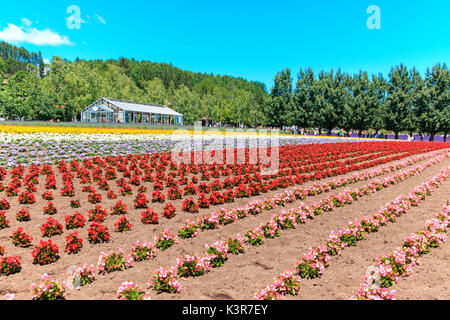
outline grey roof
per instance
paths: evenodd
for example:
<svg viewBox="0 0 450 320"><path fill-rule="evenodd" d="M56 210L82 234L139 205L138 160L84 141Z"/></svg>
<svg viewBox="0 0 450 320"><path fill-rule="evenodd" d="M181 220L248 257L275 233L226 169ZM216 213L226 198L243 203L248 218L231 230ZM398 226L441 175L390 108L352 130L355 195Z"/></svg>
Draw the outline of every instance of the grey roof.
<svg viewBox="0 0 450 320"><path fill-rule="evenodd" d="M106 98L102 98L109 102L126 111L137 112L141 112L172 115L179 116L183 115L163 105L149 104L135 102Z"/></svg>

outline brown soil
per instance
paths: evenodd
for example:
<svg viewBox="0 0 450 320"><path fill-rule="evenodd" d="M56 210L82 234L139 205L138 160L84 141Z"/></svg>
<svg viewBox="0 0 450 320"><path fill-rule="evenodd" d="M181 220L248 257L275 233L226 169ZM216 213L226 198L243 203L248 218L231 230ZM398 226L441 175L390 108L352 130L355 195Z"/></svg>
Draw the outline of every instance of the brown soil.
<svg viewBox="0 0 450 320"><path fill-rule="evenodd" d="M421 182L426 180L450 163L448 159L425 170L422 174L363 198L353 204L316 218L295 229L283 232L281 237L269 240L261 247L246 246L249 252L238 256L231 256L225 266L200 277L182 281L183 291L177 295L162 294L158 295L150 289L151 299L252 299L255 292L269 284L273 278L286 268L293 270L297 261L306 249L323 242L331 231L344 226L348 221L371 213L400 194L406 194ZM109 210L120 199L129 207L128 218L134 226L132 232L114 233L114 223L119 217L109 215L104 223L109 228L112 238L109 243L94 245L87 241L88 225L78 230L85 243L79 255L64 254L65 238L70 232L64 228L64 234L51 238L60 248L61 259L56 263L46 266L32 265L31 248L16 248L8 237L20 226L34 238L33 244L37 244L41 236L39 228L49 217L42 215L42 207L48 202L39 197L45 190L42 176L36 194L37 203L27 207L31 213L31 222L17 222L14 215L23 206L18 204L16 197L6 199L12 204L7 213L11 228L0 230L0 243L6 247L6 256L17 255L21 260L23 269L20 273L0 278L0 296L6 293L14 293L17 299L31 299L29 287L32 282L39 282L41 275L45 272L61 281L66 280L66 269L85 263L96 265L99 254L123 247L127 252L136 241L153 241L153 237L167 227L175 233L188 218L193 219L219 209L220 206L203 209L198 214L189 214L180 211L181 201L172 201L177 209L176 217L169 220L161 216L159 225L145 225L140 222L140 211L133 208L134 195L111 200L107 199L105 191L99 191L103 197L102 206ZM409 233L419 230L426 220L441 208L450 193L450 179L430 197L395 223L383 228L354 247L344 250L342 256L334 257L321 279L302 281L301 294L294 299L346 299L356 292L368 265L372 265L377 254L390 253ZM67 290L67 299L113 299L122 281L132 281L143 287L157 268L173 265L177 257L187 254L203 253L204 244L211 244L228 236L242 235L248 230L268 220L271 214L279 212L283 209L279 207L225 226L221 226L218 230L201 232L198 238L185 240L181 239L179 244L162 252L158 251L155 259L134 264L130 269L101 276L93 283L78 290ZM75 186L82 208L72 209L68 206L70 199L53 192L55 196L53 202L59 211L54 217L64 225L64 216L79 211L87 218L87 211L95 206L87 202L87 193L81 193L81 186L75 178ZM447 281L447 286L437 291L430 289L426 297L448 297L448 276L436 269L436 283L439 275ZM245 198L224 206L228 208L240 207L250 200ZM304 202L309 203L330 195L327 193L309 198ZM268 198L282 191L278 190L254 198ZM369 182L363 181L348 186L354 189ZM161 213L163 204L152 205L156 212ZM437 253L432 253L423 259L424 265L415 268L425 268L425 261ZM331 193L340 193L345 188L339 188ZM298 201L285 208L299 206ZM444 251L439 259L443 260L446 256ZM413 275L405 283L415 280ZM61 181L57 179L57 185L61 187ZM109 184L117 188L112 180ZM148 198L151 193L150 188L147 192Z"/></svg>
<svg viewBox="0 0 450 320"><path fill-rule="evenodd" d="M412 233L422 230L426 221L440 211L447 200L450 193L450 179L443 184L436 191L418 206L410 208L405 215L398 218L396 222L383 227L376 233L369 234L366 239L358 243L356 247L345 248L340 256L333 257L328 268L324 272L323 276L319 279L302 281L301 292L294 299L348 299L356 293L368 267L376 264L376 257L388 254L401 245L406 238ZM408 290L417 299L428 299L432 297L437 298L449 295L450 291L443 286L431 288L426 296L419 287L413 288L408 286ZM427 276L420 279L423 286L429 286L432 282ZM395 195L405 194L412 190L411 186L409 190L405 188L406 193L396 189ZM441 280L448 283L449 279L441 274ZM424 272L433 271L432 267ZM432 248L430 254L436 254ZM397 290L397 285L391 288Z"/></svg>
<svg viewBox="0 0 450 320"><path fill-rule="evenodd" d="M347 207L339 208L334 212L317 217L312 221L293 230L285 231L280 238L268 240L266 244L258 248L251 247L245 255L230 258L225 266L198 279L191 279L185 282L183 292L174 298L189 299L214 299L215 294L227 295L234 299L252 299L255 292L263 288L271 282L273 278L288 268L294 270L297 262L308 248L323 243L328 236L331 230L337 230L356 217L360 217L374 212L379 208L396 197L411 192L416 185L437 173L445 164L440 164L424 171L421 175L413 177L399 184L366 197ZM293 299L346 299L356 292L368 266L373 265L377 254L384 254L390 252L402 243L409 233L420 230L426 220L441 209L450 192L450 181L448 181L429 198L417 207L412 209L395 223L387 226L375 234L371 234L356 247L346 249L341 256L333 258L321 279L301 281L301 293ZM423 214L425 218L419 219L416 213ZM449 161L444 162L448 165Z"/></svg>
<svg viewBox="0 0 450 320"><path fill-rule="evenodd" d="M420 265L415 266L412 275L406 278L401 278L397 284L393 288L396 292L396 299L401 300L412 300L425 299L430 300L434 299L443 300L450 300L450 242L448 241L440 245L440 248L431 249L429 254L423 256L420 260Z"/></svg>

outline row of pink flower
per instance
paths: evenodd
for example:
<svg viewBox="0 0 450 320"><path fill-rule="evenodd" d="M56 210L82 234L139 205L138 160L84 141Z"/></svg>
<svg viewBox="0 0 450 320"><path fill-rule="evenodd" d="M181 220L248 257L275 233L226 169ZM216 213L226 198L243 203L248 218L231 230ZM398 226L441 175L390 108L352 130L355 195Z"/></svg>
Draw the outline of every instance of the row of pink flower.
<svg viewBox="0 0 450 320"><path fill-rule="evenodd" d="M157 292L178 293L182 291L182 286L179 280L180 278L195 277L203 275L209 272L214 268L218 268L224 265L230 254L240 254L245 252L244 244L244 240L238 233L235 238L231 237L221 241L218 241L210 245L205 245L205 251L201 254L189 255L185 255L176 259L176 264L165 268L161 267L157 269L147 283L147 287L152 288Z"/></svg>
<svg viewBox="0 0 450 320"><path fill-rule="evenodd" d="M438 186L444 182L450 173L450 167L446 167L437 175L433 177L428 181L423 183L414 189L412 193L405 197L400 196L390 203L386 205L373 214L359 219L358 218L348 224L348 226L340 230L331 232L325 244L319 246L315 248L311 248L303 255L302 260L298 262L297 267L302 278L315 278L321 275L331 256L338 254L343 249L350 246L355 246L357 242L364 238L365 233L376 232L381 226L385 226L389 222L393 222L407 211L410 206L417 206L419 202L432 193Z"/></svg>
<svg viewBox="0 0 450 320"><path fill-rule="evenodd" d="M209 216L200 217L198 225L193 222L189 221L185 224L184 229L195 228L193 236L198 235L199 228L203 230L217 228L220 222L230 222L230 216L232 221L236 221L240 217L258 214L264 209L271 209L278 205L283 205L294 201L299 197L304 197L311 194L314 194L323 192L323 188L329 184L323 184L301 189L297 188L293 191L288 191L275 195L273 199L267 200L255 200L250 202L247 206L232 210L222 209L220 214L214 213ZM152 258L155 254L155 247L163 251L179 241L177 235L172 234L169 229L165 229L157 238L155 235L153 243L144 243L151 254ZM295 226L296 222L292 217L293 212L287 213L283 211L278 215L273 215L271 220L267 229L267 233L276 232L278 225L286 227L287 221L291 221ZM97 273L104 273L104 269L105 261L112 255L118 255L111 252L109 253L100 255L97 267ZM78 276L86 274L95 279L96 272L92 272L92 266L85 265L78 270ZM216 256L208 255L209 259L215 261L219 252L225 257L227 250L221 250L221 242L215 243ZM121 260L129 262L116 265L114 270L122 270L129 267L132 263L129 255ZM201 269L209 270L209 262L205 261L205 257L196 259L197 267L202 266ZM305 210L312 216L312 211L321 206L327 206L332 201L324 201L314 206L312 210ZM335 201L341 199L350 199L349 190L342 194L334 197ZM132 254L135 256L137 251L142 250L142 246L138 242L132 249ZM188 260L194 258L189 256L177 260L189 264ZM299 213L304 213L305 208L304 203ZM161 274L171 273L170 268ZM305 221L306 217L302 215L300 220ZM251 237L251 232L247 232L247 238ZM430 165L436 161L441 158L430 161ZM264 228L265 224L261 224L260 228ZM391 179L395 182L395 176ZM176 282L172 283L177 286ZM275 237L272 233L271 237Z"/></svg>
<svg viewBox="0 0 450 320"><path fill-rule="evenodd" d="M66 282L59 283L57 280L53 279L45 272L41 278L41 283L38 284L32 283L31 287L32 295L32 300L64 300L65 298Z"/></svg>
<svg viewBox="0 0 450 320"><path fill-rule="evenodd" d="M395 299L395 290L388 289L398 282L399 277L406 277L412 275L414 265L420 264L419 257L428 253L430 248L435 248L447 241L447 230L450 222L449 218L450 210L450 199L444 207L433 219L426 221L425 226L421 231L410 234L404 242L401 247L396 248L392 253L381 258L378 255L377 260L378 275L366 274L364 279L357 293L352 299L363 300L391 300Z"/></svg>
<svg viewBox="0 0 450 320"><path fill-rule="evenodd" d="M117 252L111 251L107 253L101 253L96 266L85 264L81 265L74 271L69 279L69 283L64 282L60 283L56 280L51 278L46 274L42 275L41 283L37 285L33 283L31 286L32 296L32 300L44 300L65 299L65 291L68 285L73 286L84 286L96 280L99 275L117 271L122 271L131 267L132 261L144 261L155 257L156 253L155 246L149 242L141 243L138 240L127 255L122 248L118 249ZM131 283L124 283L119 290L116 298L133 297L138 296L144 299L149 298L147 294L137 294L133 290L138 288ZM15 298L13 294L7 294L3 299L11 300Z"/></svg>
<svg viewBox="0 0 450 320"><path fill-rule="evenodd" d="M389 222L395 222L396 218L405 213L410 206L417 206L419 202L432 193L439 185L443 183L450 174L450 165L440 171L440 173L415 188L412 193L405 197L400 196L390 203L381 208L374 214L349 222L347 226L337 231L332 231L327 239L326 243L309 249L303 254L302 258L297 264L297 271L301 278L316 278L321 276L331 257L340 253L342 249L351 246L355 246L357 242L363 239L366 233L375 232L382 226L384 226ZM281 299L282 295L273 283L255 294L255 299Z"/></svg>
<svg viewBox="0 0 450 320"><path fill-rule="evenodd" d="M228 259L228 254L240 254L245 252L244 244L244 240L238 233L235 238L231 237L221 241L218 241L210 245L205 245L205 250L203 254L189 255L185 255L176 259L176 264L167 268L159 267L147 283L147 287L152 288L159 293L163 292L174 293L178 293L182 291L182 286L179 280L181 278L194 277L203 275L211 271L211 268L217 268L223 266Z"/></svg>
<svg viewBox="0 0 450 320"><path fill-rule="evenodd" d="M410 166L418 162L435 157L436 156L441 155L439 162L447 158L449 155L447 150L439 150L420 155L410 159L403 160L395 164L385 165L378 168L371 168L366 170L362 172L356 172L347 177L333 179L332 181L328 183L330 186L337 187L351 183L354 183L360 181L365 180L404 168L407 166Z"/></svg>
<svg viewBox="0 0 450 320"><path fill-rule="evenodd" d="M295 187L293 192L289 191L275 195L274 200L259 200L253 201L245 207L232 210L248 216L251 212L258 211L262 209L270 209L276 206L295 201L296 199L331 190L333 185L337 187L345 184L362 180L378 174L382 174L388 170L392 171L398 168L415 161L411 159L403 162L396 165L384 166L390 169L367 170L367 172L359 174L353 174L351 178L335 179L332 183L316 184L312 186L301 189ZM297 221L304 223L308 217L312 218L317 210L323 209L329 211L334 209L334 202L341 203L352 203L351 191L347 190L341 194L329 197L323 200L319 204L314 204L309 208L302 203L296 213L301 215L296 217L294 212L285 212L284 210L279 214L274 214L269 222L265 224L263 223L255 230L247 232L246 237L246 241L252 243L251 238L253 233L261 235L261 230L265 229L262 233L265 237L272 238L280 234L278 228L282 229L286 229L288 225L295 227ZM100 274L117 270L122 270L131 266L132 256L136 252L136 248L148 247L149 256L154 257L154 245L150 243L145 243L141 246L139 242L132 249L132 253L124 258L123 250L119 249L118 253L111 252L107 254L102 253L98 260L97 270L94 270L93 265L83 265L74 273L78 278L82 277L84 282L89 283L95 279L96 274ZM428 161L425 165L403 171L392 177L385 179L383 184L386 186L397 181L398 177L406 177L413 173L417 173L426 167L446 158L447 154ZM213 254L207 254L204 258L197 259L197 263L203 266L209 272L209 260L213 260L217 257L217 253ZM111 267L106 271L105 267L107 259L117 262L117 257L122 257L123 263L113 263ZM161 269L153 279L161 278L161 274L165 276L167 273L171 274L171 267L167 270ZM170 281L178 293L182 286L172 279ZM162 234L162 238L172 239L177 241L176 236L167 236L171 231ZM217 221L217 218L209 218L203 217L209 224L213 221ZM417 161L421 161L427 155L422 155L415 158ZM178 259L178 261L185 261L192 258L187 255L184 260ZM367 193L363 186L363 191L360 190L361 195ZM220 248L220 242L214 245ZM155 237L156 244L159 237ZM227 213L227 211L222 209L222 212ZM222 249L222 255L226 255ZM368 188L372 187L369 183Z"/></svg>
<svg viewBox="0 0 450 320"><path fill-rule="evenodd" d="M41 278L41 282L37 285L33 283L31 286L32 296L32 300L66 300L66 291L67 287L66 282L59 283L57 280L50 278L48 274L44 273ZM149 294L143 291L136 285L131 282L124 282L118 290L116 294L116 299L121 300L150 300ZM15 295L13 294L6 294L1 300L15 300Z"/></svg>
<svg viewBox="0 0 450 320"><path fill-rule="evenodd" d="M244 239L238 235L235 239L230 238L223 241L218 241L210 246L206 245L204 254L191 256L187 255L181 258L177 258L176 265L168 268L161 268L157 270L147 285L154 288L158 292L167 292L176 293L181 292L182 287L178 279L180 277L197 276L202 275L210 271L211 265L214 267L219 267L223 265L227 259L229 253L237 254L246 251L243 244ZM272 215L271 220L266 224L262 223L258 228L262 230L267 227L262 236L272 238L279 234L279 229L284 229L295 226L297 220L293 212L287 212L284 210L279 214ZM115 262L120 261L115 253L103 254L99 257L99 261L97 267L97 273L102 273L120 270L130 267L132 259L131 254L127 258L123 257L123 251L119 250L122 254L122 262L108 268L106 261L115 255ZM305 213L312 218L314 211L320 208L333 208L333 204L332 199L342 204L341 199L349 203L353 203L351 191L346 191L340 195L328 197L330 200L321 202L317 205L313 205L309 208L303 204L297 213ZM277 291L284 290L286 284L290 285L288 292L296 292L297 286L292 274L288 272L277 279L275 287ZM177 241L176 236L170 234L170 232L167 232L160 237L155 237L154 244L146 244L152 251L151 257L154 257L155 248L159 241L166 241L170 240ZM84 266L79 268L77 272L77 276L86 278L86 273L92 280L96 278L92 266ZM136 294L127 297L136 297L137 292L141 292L137 296L141 298L147 297L149 294L143 294L137 286L131 283L127 283L124 287L130 286L133 288L128 290ZM117 293L117 297L127 298L123 295L119 293L123 291L123 284ZM422 170L410 169L405 173L414 174ZM392 181L392 183L398 183L397 176L393 176L387 181ZM405 177L408 175L401 171L398 176ZM246 241L252 243L250 237L246 235ZM132 251L136 251L137 244ZM366 190L361 194L367 194ZM230 249L230 245L233 245L233 249ZM278 197L280 200L285 198Z"/></svg>
<svg viewBox="0 0 450 320"><path fill-rule="evenodd" d="M348 226L336 232L332 230L326 242L326 243L313 248L309 248L303 255L302 259L297 264L297 269L301 278L315 278L320 277L332 256L339 254L345 247L356 245L357 241L362 240L366 232L376 232L380 226L384 226L389 221L394 222L396 218L406 212L409 206L415 206L443 182L450 173L450 166L441 170L439 174L433 177L427 182L421 184L413 190L413 192L406 197L398 197L393 201L380 209L374 214L364 217L360 220L358 218L348 224ZM255 293L255 299L281 299L282 295L274 285L277 281L275 277L274 282L261 291ZM304 213L309 217L311 216Z"/></svg>
<svg viewBox="0 0 450 320"><path fill-rule="evenodd" d="M299 223L305 223L308 218L312 220L315 215L321 214L325 211L332 211L337 207L350 204L359 197L380 190L375 187L366 189L374 184L372 183L362 187L358 190L347 190L338 195L332 195L323 200L308 207L303 202L299 208L288 210L284 210L277 214L273 214L268 222L262 223L257 227L246 232L244 241L253 245L260 245L264 243L264 238L274 238L281 235L281 230L294 228ZM329 239L329 244L333 246L329 251L337 254L344 246L351 245L361 238L364 228L359 220L356 220L336 234L332 232ZM316 249L312 248L303 256L307 261L305 269L299 273L305 277L305 275L320 275L329 259L327 245L320 246ZM179 292L181 286L177 280L182 264L187 261L185 256L184 260L178 257L176 266L172 266L166 269L162 268L154 274L154 279L164 283L167 292ZM204 260L216 262L214 266L219 267L223 265L227 259L229 251L227 240L214 243L215 251L211 257L207 255L200 258L196 262L196 267L203 267L198 275L205 274L209 269L208 264L205 264ZM404 170L396 175L387 178L387 186L398 183L408 176L415 175L423 171L428 165L424 164L408 170ZM296 281L288 271L280 278L276 278L275 283L290 283L289 292L296 292ZM274 295L285 287L278 285L269 287L275 290L264 293L257 293L258 298L267 296L265 294ZM425 190L432 190L426 185L421 185L416 192L421 192ZM442 180L437 177L431 180L431 185L435 180L442 183ZM245 252L243 241L239 241L242 247L242 252ZM175 284L176 288L170 286L169 282ZM421 201L416 195L416 202ZM164 277L159 276L162 273Z"/></svg>
<svg viewBox="0 0 450 320"><path fill-rule="evenodd" d="M238 253L244 252L243 239L238 235L236 239L229 239L217 242L210 246L205 246L206 250L203 256L186 256L177 259L177 264L166 269L162 268L156 271L148 285L159 292L181 292L182 287L178 280L179 276L196 276L201 275L209 271L212 263L214 267L221 267L227 259L230 250L229 245L234 243L234 249L238 248ZM96 275L130 268L132 260L139 261L154 257L156 249L153 244L146 243L142 245L138 242L127 257L121 249L116 253L112 252L106 254L102 253L98 259L97 270L91 265L83 265L73 273L82 286L95 280ZM254 296L259 299L277 298L286 293L295 294L299 291L298 281L289 270L275 279L269 287ZM282 211L279 215L273 215L269 224L268 232L263 235L270 238L274 237L279 227L281 229L296 225L295 215L291 212ZM132 283L124 283L117 292L116 299L149 299L148 293L143 292L140 288ZM331 243L331 254L337 246L336 240L349 239L353 236L358 239L358 230L352 226L361 226L357 220L355 224L350 223L349 228L345 228L336 234L330 234ZM319 258L317 263L313 267L323 270L323 261L328 262L327 246L321 246L318 251L310 250L305 256L311 258ZM43 279L43 283L37 288L34 284L33 290L38 292L33 295L33 299L45 295L48 290L53 287L60 288L54 281ZM423 197L430 194L435 186L441 181L438 176L430 181L436 184L429 185L425 183L415 189L414 193ZM326 201L321 204L309 209L304 205L300 206L300 212L308 212L307 216L312 217L318 208L327 208ZM347 191L342 194L328 198L345 199L351 203L351 191ZM143 251L147 253L143 258L138 255ZM166 235L160 238L166 240L171 238ZM421 198L417 197L413 203L419 202ZM417 171L411 170L405 170L412 174ZM341 246L336 252L347 245ZM246 242L251 242L247 236ZM159 238L155 237L155 244ZM393 179L394 183L400 180ZM384 212L385 207L379 211Z"/></svg>
<svg viewBox="0 0 450 320"><path fill-rule="evenodd" d="M297 295L300 289L300 283L299 279L292 270L287 269L278 276L274 278L273 282L265 288L255 293L254 298L257 300L281 300L282 296L288 295Z"/></svg>
<svg viewBox="0 0 450 320"><path fill-rule="evenodd" d="M224 225L232 223L249 216L258 214L263 210L270 210L278 206L283 206L287 203L293 203L299 199L303 200L307 197L330 191L335 188L371 178L372 177L384 174L387 172L395 170L394 168L401 168L416 160L426 158L423 156L419 156L414 160L410 159L402 162L396 165L386 166L382 168L374 170L372 169L362 173L356 173L349 177L339 178L327 183L316 183L310 186L302 188L294 187L292 191L285 191L276 195L271 199L254 200L250 202L246 206L233 209L221 208L218 212L214 212L209 215L201 216L195 221L188 219L178 232L181 238L189 238L198 236L200 230L217 229L220 225ZM412 168L407 170L403 170L397 174L379 181L375 180L358 191L359 193L370 192L377 188L387 187L389 185L403 180L412 175L418 174L428 167L445 160L449 155L446 153L428 161L422 165L417 165ZM327 204L328 200L324 200L324 203L316 204L320 206ZM348 197L348 194L345 193L336 197ZM433 152L434 156L437 153Z"/></svg>
<svg viewBox="0 0 450 320"><path fill-rule="evenodd" d="M297 208L291 209L287 212L283 210L280 214L272 216L271 221L262 224L246 234L251 244L257 245L262 243L265 237L277 237L279 232L277 226L283 229L294 227L298 223L304 223L309 219L313 219L315 215L319 215L325 212L334 211L336 207L340 207L351 203L364 195L372 193L392 185L396 184L410 176L418 175L434 161L429 162L410 169L406 169L392 176L386 178L380 181L374 181L354 190L347 190L337 195L331 195L322 200L307 206L303 203ZM345 229L341 237L352 239L356 237L355 233L356 227L352 226ZM377 221L372 221L369 217L364 217L362 223L373 228L377 228ZM335 244L330 241L338 236L332 233L328 244L334 251L338 251L339 242ZM319 263L318 267L322 266Z"/></svg>
<svg viewBox="0 0 450 320"><path fill-rule="evenodd" d="M124 281L121 285L118 290L116 294L116 299L119 300L151 300L149 293L144 291L138 286L132 282Z"/></svg>
<svg viewBox="0 0 450 320"><path fill-rule="evenodd" d="M78 267L78 269L73 271L72 278L75 284L82 286L86 285L96 280L98 275L106 274L117 271L122 271L131 267L133 261L136 262L152 259L156 256L156 249L154 243L146 242L142 243L138 241L132 247L128 254L120 247L117 252L111 251L106 253L102 252L98 258L97 264L94 268L94 265L84 264Z"/></svg>

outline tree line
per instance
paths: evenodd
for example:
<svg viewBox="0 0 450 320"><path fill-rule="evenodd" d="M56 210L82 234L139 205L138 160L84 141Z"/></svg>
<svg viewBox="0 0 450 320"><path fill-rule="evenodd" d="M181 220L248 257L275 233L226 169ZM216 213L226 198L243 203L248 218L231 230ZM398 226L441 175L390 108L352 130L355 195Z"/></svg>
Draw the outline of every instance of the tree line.
<svg viewBox="0 0 450 320"><path fill-rule="evenodd" d="M23 48L19 48L0 42L0 58L0 117L12 120L52 120L71 121L80 117L80 111L101 97L105 97L126 100L165 105L183 114L185 124L192 124L197 120L235 125L242 124L248 126L264 122L264 115L261 107L265 102L267 92L264 84L235 77L185 71L168 64L122 58L115 60L102 60L88 61L75 58L73 62L54 56L50 65L43 65L41 53L34 55Z"/></svg>
<svg viewBox="0 0 450 320"><path fill-rule="evenodd" d="M34 53L0 41L0 117L16 120L52 120L70 121L80 117L80 111L101 97L121 99L165 105L183 114L185 125L200 120L235 126L269 126L273 127L294 126L301 128L316 128L320 131L330 132L334 128L362 132L370 129L377 132L384 130L395 132L397 137L400 132L419 133L429 133L432 139L438 133L448 134L450 123L450 76L446 64L436 64L422 77L415 68L409 70L402 64L392 67L387 79L381 75L370 75L363 71L353 75L337 70L314 72L311 68L301 69L294 84L290 69L286 68L275 75L273 86L268 93L264 84L235 77L186 71L169 64L123 58L112 60L99 60L89 61L78 59L70 61L54 56L50 65L44 65L41 53Z"/></svg>
<svg viewBox="0 0 450 320"><path fill-rule="evenodd" d="M5 42L0 42L0 76L5 77L9 74L14 74L20 70L25 71L31 71L30 67L33 66L33 69L37 69L39 77L43 77L45 65L40 51L37 53L31 53L25 49L16 47Z"/></svg>
<svg viewBox="0 0 450 320"><path fill-rule="evenodd" d="M400 132L429 134L432 141L437 133L444 133L444 141L450 129L450 75L446 64L435 64L432 68L428 68L423 78L415 68L408 70L406 66L401 64L390 69L387 79L380 74L369 76L365 70L353 75L339 71L321 71L316 75L311 68L301 69L297 76L297 80L294 88L290 69L284 69L276 74L268 103L266 105L266 112L270 125L277 127L286 125L307 128L313 127L318 128L320 135L324 129L329 132L337 127L346 131L355 130L360 133L367 130L373 130L377 133L381 130L394 131L396 140Z"/></svg>

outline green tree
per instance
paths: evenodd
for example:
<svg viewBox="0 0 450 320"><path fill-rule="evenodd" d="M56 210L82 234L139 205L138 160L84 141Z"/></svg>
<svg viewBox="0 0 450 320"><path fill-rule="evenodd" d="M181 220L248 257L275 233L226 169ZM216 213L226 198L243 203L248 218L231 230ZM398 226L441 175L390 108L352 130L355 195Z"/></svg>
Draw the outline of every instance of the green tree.
<svg viewBox="0 0 450 320"><path fill-rule="evenodd" d="M413 85L407 68L402 64L393 68L392 67L389 76L389 83L387 89L388 95L385 106L384 113L384 121L386 130L394 131L395 135L395 139L398 139L399 132L410 129L409 123L413 115L412 102L412 91Z"/></svg>
<svg viewBox="0 0 450 320"><path fill-rule="evenodd" d="M0 72L0 118L3 118L5 115L5 102L6 96L5 98L6 92L6 85L3 84L4 78L4 77ZM0 57L0 64L2 60Z"/></svg>
<svg viewBox="0 0 450 320"><path fill-rule="evenodd" d="M416 113L417 120L419 127L422 132L426 132L430 134L430 140L433 141L435 136L438 132L443 132L445 140L449 130L450 122L450 76L446 65L435 64L432 69L428 69L425 76L425 86L416 93L416 102L417 106Z"/></svg>
<svg viewBox="0 0 450 320"><path fill-rule="evenodd" d="M0 59L0 77L1 77L0 79L3 80L6 76L7 70L7 66L5 61L1 58Z"/></svg>
<svg viewBox="0 0 450 320"><path fill-rule="evenodd" d="M348 74L344 74L342 82L344 88L340 90L342 90L342 101L343 105L341 111L342 113L339 119L338 126L339 128L344 129L347 133L347 135L350 135L350 131L353 127L353 107L352 109L353 103L353 90L352 92L353 78Z"/></svg>
<svg viewBox="0 0 450 320"><path fill-rule="evenodd" d="M353 96L352 100L352 109L353 129L358 130L358 134L361 138L362 130L367 130L373 127L378 105L378 99L376 89L374 85L369 78L368 73L361 71L358 74L354 75L352 83L352 92Z"/></svg>
<svg viewBox="0 0 450 320"><path fill-rule="evenodd" d="M316 81L314 75L313 71L310 67L304 70L301 68L297 76L297 80L295 89L293 94L292 101L292 106L287 113L288 123L290 125L295 125L301 128L306 128L312 125L311 116L312 116L313 102L314 101L312 88L314 87Z"/></svg>
<svg viewBox="0 0 450 320"><path fill-rule="evenodd" d="M266 110L269 125L281 128L286 122L287 114L289 114L291 109L292 103L292 82L290 69L287 68L277 73L274 80L274 86L271 90L270 94L271 98L268 102Z"/></svg>
<svg viewBox="0 0 450 320"><path fill-rule="evenodd" d="M92 102L101 97L106 97L124 100L141 101L151 103L158 103L154 99L151 93L146 95L144 90L141 90L131 78L127 76L123 68L113 64L99 64L93 71L96 77L100 76L100 83L95 84L97 89L92 94L97 96L92 101ZM152 90L155 86L150 85L148 89Z"/></svg>
<svg viewBox="0 0 450 320"><path fill-rule="evenodd" d="M238 126L242 124L248 126L252 124L250 116L251 110L255 108L254 99L252 99L252 95L249 91L241 89L236 89L233 95L231 107L232 122L238 125Z"/></svg>
<svg viewBox="0 0 450 320"><path fill-rule="evenodd" d="M342 72L339 69L332 77L331 88L330 97L329 99L334 111L334 118L329 125L328 129L329 134L331 134L331 129L336 127L343 128L348 121L348 118L346 118L350 101L350 94L347 87L349 80L348 74Z"/></svg>
<svg viewBox="0 0 450 320"><path fill-rule="evenodd" d="M16 73L9 79L4 96L4 112L10 120L16 120L20 119L29 120L34 120L35 112L40 108L41 102L41 93L38 81L32 74L24 71L20 71Z"/></svg>
<svg viewBox="0 0 450 320"><path fill-rule="evenodd" d="M321 70L318 74L318 81L315 82L312 88L313 96L313 100L312 117L314 126L318 127L319 133L320 135L322 133L322 129L326 129L329 131L335 127L337 123L337 117L335 111L333 101L334 87L333 70L328 73Z"/></svg>
<svg viewBox="0 0 450 320"><path fill-rule="evenodd" d="M192 124L196 121L199 120L199 116L198 111L200 108L202 102L200 98L196 93L191 91L187 86L182 85L174 91L173 102L173 108L179 113L183 114L183 118L184 124Z"/></svg>
<svg viewBox="0 0 450 320"><path fill-rule="evenodd" d="M372 85L374 86L377 99L376 102L376 108L372 116L373 121L372 122L372 127L376 132L377 135L380 130L385 127L383 114L385 106L387 94L387 85L388 85L386 80L381 73L377 75L372 75Z"/></svg>
<svg viewBox="0 0 450 320"><path fill-rule="evenodd" d="M39 51L37 60L38 66L39 77L42 78L44 77L45 65L42 55L41 51Z"/></svg>
<svg viewBox="0 0 450 320"><path fill-rule="evenodd" d="M144 95L146 102L163 105L166 105L168 102L168 96L167 91L162 80L158 78L154 78L153 80L145 81L144 88L143 87L144 93Z"/></svg>

